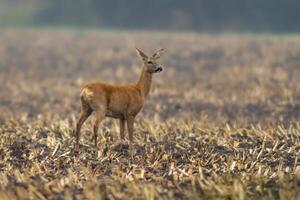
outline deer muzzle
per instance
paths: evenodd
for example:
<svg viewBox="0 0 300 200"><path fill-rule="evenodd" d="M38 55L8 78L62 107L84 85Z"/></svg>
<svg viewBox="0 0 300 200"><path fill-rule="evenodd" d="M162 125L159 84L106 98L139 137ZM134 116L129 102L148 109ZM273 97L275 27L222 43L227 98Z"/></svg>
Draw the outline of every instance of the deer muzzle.
<svg viewBox="0 0 300 200"><path fill-rule="evenodd" d="M156 73L159 72L163 71L163 68L161 66L159 67L155 70Z"/></svg>

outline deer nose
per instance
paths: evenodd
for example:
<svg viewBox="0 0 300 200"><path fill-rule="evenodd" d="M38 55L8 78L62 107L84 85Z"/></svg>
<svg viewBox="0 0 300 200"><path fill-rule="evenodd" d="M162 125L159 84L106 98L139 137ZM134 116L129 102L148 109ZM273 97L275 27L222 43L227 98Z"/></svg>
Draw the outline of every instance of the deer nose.
<svg viewBox="0 0 300 200"><path fill-rule="evenodd" d="M163 71L163 68L161 66L159 67L155 70L155 72L159 72Z"/></svg>

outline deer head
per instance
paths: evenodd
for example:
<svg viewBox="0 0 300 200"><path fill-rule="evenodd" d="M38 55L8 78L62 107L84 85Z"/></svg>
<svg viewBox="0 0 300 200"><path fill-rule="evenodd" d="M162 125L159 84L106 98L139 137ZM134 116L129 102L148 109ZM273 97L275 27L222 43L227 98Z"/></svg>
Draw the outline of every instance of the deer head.
<svg viewBox="0 0 300 200"><path fill-rule="evenodd" d="M136 49L138 54L142 59L144 66L147 72L151 73L155 73L160 72L163 70L163 65L160 64L156 61L160 58L161 54L164 50L165 49L161 49L157 51L151 56L150 57L145 54L144 52L137 48Z"/></svg>

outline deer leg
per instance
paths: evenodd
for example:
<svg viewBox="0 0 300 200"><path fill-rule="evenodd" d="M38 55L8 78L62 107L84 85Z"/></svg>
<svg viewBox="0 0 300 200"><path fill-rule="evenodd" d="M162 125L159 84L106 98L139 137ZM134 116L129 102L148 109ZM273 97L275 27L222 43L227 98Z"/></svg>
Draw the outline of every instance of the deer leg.
<svg viewBox="0 0 300 200"><path fill-rule="evenodd" d="M131 116L127 118L127 124L129 139L129 146L130 150L131 158L133 158L133 139L134 123L134 118L135 117Z"/></svg>
<svg viewBox="0 0 300 200"><path fill-rule="evenodd" d="M99 111L96 112L96 118L93 129L94 133L94 144L97 149L97 136L99 124L102 122L105 117L105 113L104 112L99 110Z"/></svg>
<svg viewBox="0 0 300 200"><path fill-rule="evenodd" d="M76 129L75 133L76 139L76 143L75 150L78 151L79 151L79 147L80 131L82 126L87 119L90 115L91 114L91 110L89 109L85 109L87 110L82 109L79 120L78 121L76 125Z"/></svg>
<svg viewBox="0 0 300 200"><path fill-rule="evenodd" d="M125 129L125 119L124 118L120 118L120 136L121 140L124 140L125 133L124 135Z"/></svg>

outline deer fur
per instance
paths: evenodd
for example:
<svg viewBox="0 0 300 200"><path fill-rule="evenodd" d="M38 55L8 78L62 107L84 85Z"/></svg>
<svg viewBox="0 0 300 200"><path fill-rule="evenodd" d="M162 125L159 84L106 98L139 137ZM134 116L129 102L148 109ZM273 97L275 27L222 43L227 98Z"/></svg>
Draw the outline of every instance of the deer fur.
<svg viewBox="0 0 300 200"><path fill-rule="evenodd" d="M94 135L94 143L97 148L97 134L99 125L105 117L110 117L120 119L120 138L124 140L125 124L127 124L128 134L129 134L130 148L132 148L134 125L134 121L136 116L142 108L151 88L152 76L154 73L161 72L164 67L156 61L164 50L162 49L156 52L150 57L146 55L143 51L136 49L138 54L142 58L143 64L142 71L139 79L137 83L122 85L113 85L105 83L90 83L83 87L80 94L81 106L81 110L80 117L76 125L76 129L75 133L76 139L76 144L75 148L78 152L79 148L80 129L84 123L93 112L95 113L95 121L93 129Z"/></svg>

